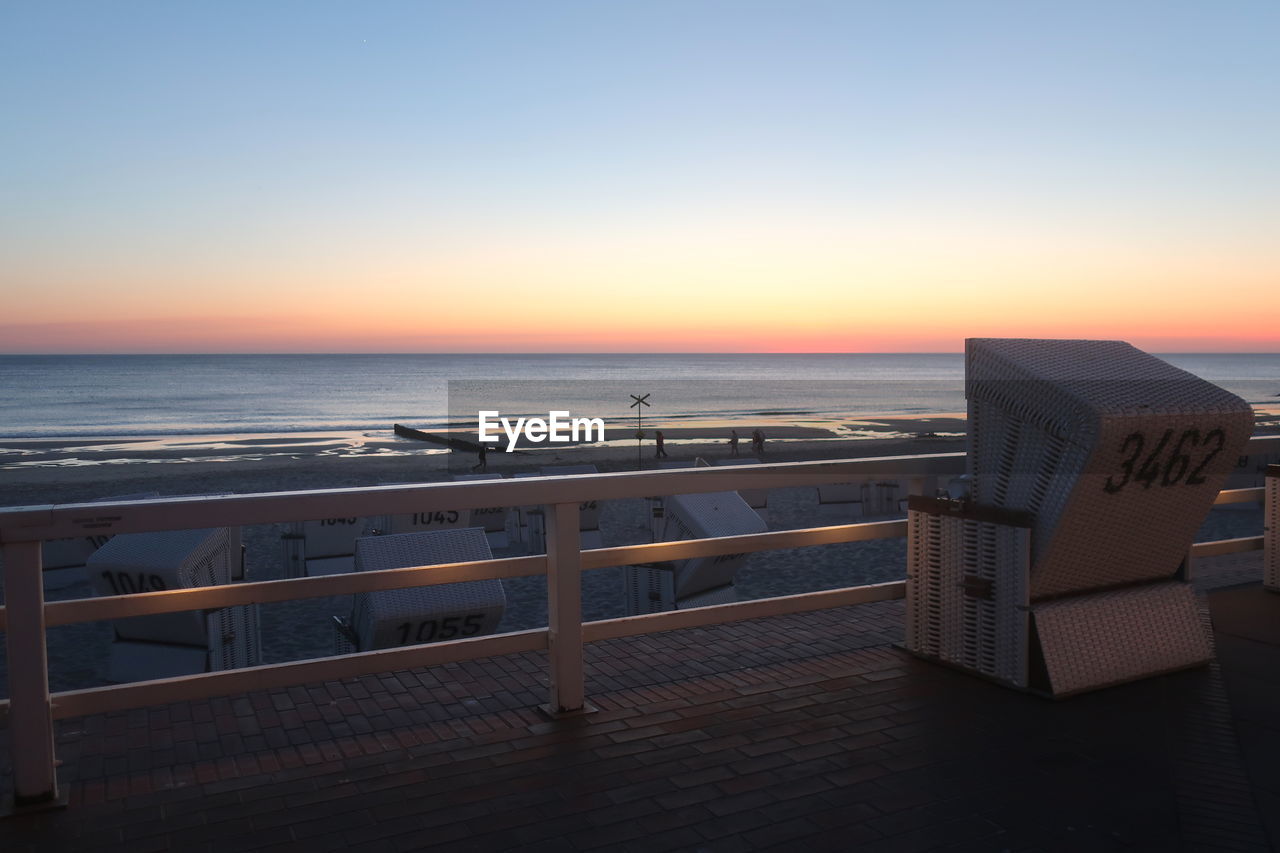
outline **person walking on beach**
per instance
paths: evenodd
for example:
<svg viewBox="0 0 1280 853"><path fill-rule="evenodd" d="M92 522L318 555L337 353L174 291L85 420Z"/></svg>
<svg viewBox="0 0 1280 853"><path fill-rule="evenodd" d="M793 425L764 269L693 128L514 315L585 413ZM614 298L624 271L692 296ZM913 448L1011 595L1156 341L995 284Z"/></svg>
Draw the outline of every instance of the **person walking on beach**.
<svg viewBox="0 0 1280 853"><path fill-rule="evenodd" d="M752 435L753 452L759 455L764 454L764 447L765 437L762 431L758 429L754 429Z"/></svg>
<svg viewBox="0 0 1280 853"><path fill-rule="evenodd" d="M666 457L669 455L665 452L664 445L664 436L661 431L657 431L655 435L656 452L655 457Z"/></svg>
<svg viewBox="0 0 1280 853"><path fill-rule="evenodd" d="M729 444L731 455L735 457L739 456L739 451L738 447L739 437L736 429L732 429Z"/></svg>
<svg viewBox="0 0 1280 853"><path fill-rule="evenodd" d="M472 472L480 471L481 472L487 472L487 448L483 443L478 446L478 463L471 468Z"/></svg>

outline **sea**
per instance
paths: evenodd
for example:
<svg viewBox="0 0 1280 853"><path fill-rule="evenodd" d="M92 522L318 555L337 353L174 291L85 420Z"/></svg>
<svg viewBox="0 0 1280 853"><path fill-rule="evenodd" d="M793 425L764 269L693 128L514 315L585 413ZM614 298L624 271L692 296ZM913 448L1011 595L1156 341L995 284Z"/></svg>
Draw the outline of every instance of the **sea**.
<svg viewBox="0 0 1280 853"><path fill-rule="evenodd" d="M526 417L555 410L623 425L639 417L648 425L761 420L814 423L875 415L921 415L964 411L962 354L367 354L236 355L0 355L0 439L41 439L309 433L333 431L382 433L396 422L427 430L474 425L479 409ZM1239 394L1260 410L1280 408L1280 354L1166 354L1160 358Z"/></svg>

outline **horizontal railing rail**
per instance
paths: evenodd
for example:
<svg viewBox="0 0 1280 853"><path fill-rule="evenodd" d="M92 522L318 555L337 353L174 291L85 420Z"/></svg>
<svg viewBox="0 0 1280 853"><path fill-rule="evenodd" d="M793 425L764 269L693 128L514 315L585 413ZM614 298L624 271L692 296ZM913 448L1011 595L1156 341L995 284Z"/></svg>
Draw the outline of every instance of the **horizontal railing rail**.
<svg viewBox="0 0 1280 853"><path fill-rule="evenodd" d="M571 475L239 495L180 497L132 501L22 507L0 510L0 544L91 535L277 523L343 516L359 506L359 515L370 516L422 511L478 509L496 506L544 505L639 498L663 495L818 485L892 474L902 479L963 474L965 453L953 453L845 460Z"/></svg>
<svg viewBox="0 0 1280 853"><path fill-rule="evenodd" d="M447 584L470 580L535 576L546 573L546 555L529 556L381 570L316 577L278 580L128 594L51 602L44 605L46 627L174 612ZM906 535L905 519L693 540L682 540L581 551L583 571L654 562L901 537ZM4 608L0 608L0 630L4 624Z"/></svg>
<svg viewBox="0 0 1280 853"><path fill-rule="evenodd" d="M47 626L305 598L443 584L472 580L545 574L547 555L536 556L372 571L331 576L248 583L51 602L44 605ZM906 535L905 519L696 540L686 540L581 551L583 572L632 564L638 556L657 554L667 560L764 550L893 538ZM232 674L256 671L255 690L307 683L329 669L287 663L170 679L159 679L132 685L115 685L52 694L54 719L78 715L86 705L75 697L114 695L108 704L113 710L223 695L237 690L229 685L244 683ZM902 582L874 586L884 590L871 598L861 598L864 587L848 587L842 600L827 591L789 596L777 614L842 606L838 600L854 603L901 595ZM766 614L771 609L770 598L686 611L679 626L722 623ZM446 641L422 647L412 666L427 666L456 660L449 651L437 660L432 651L458 641ZM648 614L625 619L628 626L650 626L634 632L666 630L662 618L671 614ZM375 651L307 660L303 663L343 659L324 680L343 677L351 670L345 659L375 655ZM369 672L383 671L386 655L371 659ZM519 632L530 637L547 629ZM488 648L472 643L467 648Z"/></svg>
<svg viewBox="0 0 1280 853"><path fill-rule="evenodd" d="M415 645L170 678L60 692L52 695L52 717L60 719L244 692L357 677L375 672L389 672L548 648L548 630L542 628L421 645Z"/></svg>
<svg viewBox="0 0 1280 853"><path fill-rule="evenodd" d="M583 709L582 644L612 638L903 597L906 583L900 581L583 623L578 581L581 571L718 555L902 537L908 529L905 520L838 525L737 536L581 550L577 516L581 502L723 491L813 486L887 475L910 481L916 493L927 479L963 473L963 452L849 460L525 478L519 479L10 508L0 510L0 544L4 552L7 606L0 608L0 628L8 633L11 699L0 704L9 713L14 749L15 796L19 800L42 800L56 791L52 745L52 719L438 664L514 652L548 650L552 712L565 713ZM549 623L546 628L142 682L49 693L44 629L81 622L497 578L547 575ZM76 536L293 522L317 518L540 504L548 509L547 554L532 556L44 603L40 576L40 545L44 540ZM1263 540L1258 536L1195 544L1190 556L1203 557L1259 549ZM1263 500L1263 488L1225 490L1215 500L1219 505ZM1252 439L1249 452L1280 452L1279 436Z"/></svg>
<svg viewBox="0 0 1280 853"><path fill-rule="evenodd" d="M530 556L300 578L66 600L44 604L45 627L175 612L446 584L469 580L511 578L546 574L546 555ZM582 551L584 571L643 563L861 541L906 536L906 520L893 520L704 539L661 542ZM1262 549L1262 535L1193 544L1192 556L1213 556ZM1259 487L1222 491L1214 502L1220 505L1262 500L1264 490ZM0 632L7 626L7 608L0 605Z"/></svg>

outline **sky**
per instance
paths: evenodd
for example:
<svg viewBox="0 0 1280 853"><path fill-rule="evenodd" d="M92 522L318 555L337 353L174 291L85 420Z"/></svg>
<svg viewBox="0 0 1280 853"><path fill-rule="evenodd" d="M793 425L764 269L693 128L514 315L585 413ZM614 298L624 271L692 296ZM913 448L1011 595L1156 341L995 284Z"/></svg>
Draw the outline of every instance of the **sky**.
<svg viewBox="0 0 1280 853"><path fill-rule="evenodd" d="M412 2L5 2L0 22L0 352L960 352L965 337L1119 338L1156 352L1280 351L1280 4L1270 0L1002 0L636 0L416 0Z"/></svg>

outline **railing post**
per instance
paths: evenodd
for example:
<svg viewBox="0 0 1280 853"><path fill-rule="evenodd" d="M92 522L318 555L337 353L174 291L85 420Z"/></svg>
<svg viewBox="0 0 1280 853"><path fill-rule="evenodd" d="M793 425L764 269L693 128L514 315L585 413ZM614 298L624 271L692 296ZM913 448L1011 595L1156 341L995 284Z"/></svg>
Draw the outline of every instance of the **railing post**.
<svg viewBox="0 0 1280 853"><path fill-rule="evenodd" d="M41 552L41 541L22 541L3 544L7 658L10 699L9 730L14 782L12 811L55 807L59 805L55 766L53 725L48 680Z"/></svg>
<svg viewBox="0 0 1280 853"><path fill-rule="evenodd" d="M596 710L585 703L581 602L580 508L577 502L547 505L546 525L550 695L548 704L542 708L549 715L554 717Z"/></svg>

